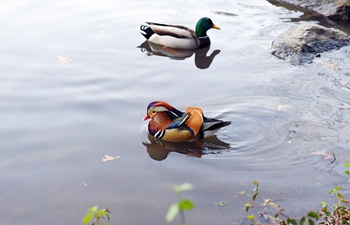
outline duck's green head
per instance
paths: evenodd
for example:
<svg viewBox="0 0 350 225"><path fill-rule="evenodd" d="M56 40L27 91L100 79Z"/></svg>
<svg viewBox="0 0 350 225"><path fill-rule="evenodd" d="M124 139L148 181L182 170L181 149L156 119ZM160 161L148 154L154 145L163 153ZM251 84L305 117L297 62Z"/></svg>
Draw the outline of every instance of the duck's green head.
<svg viewBox="0 0 350 225"><path fill-rule="evenodd" d="M195 32L196 32L196 36L199 37L207 36L206 32L210 29L212 28L220 30L220 27L216 26L212 21L211 19L207 17L203 17L197 22Z"/></svg>

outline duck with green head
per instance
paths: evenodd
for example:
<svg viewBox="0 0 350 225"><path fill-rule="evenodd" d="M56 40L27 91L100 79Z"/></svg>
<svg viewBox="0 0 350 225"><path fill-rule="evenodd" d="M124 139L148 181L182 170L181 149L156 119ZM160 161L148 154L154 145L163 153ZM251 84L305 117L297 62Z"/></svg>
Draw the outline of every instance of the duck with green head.
<svg viewBox="0 0 350 225"><path fill-rule="evenodd" d="M140 30L141 34L150 42L164 46L176 49L197 49L206 47L210 45L210 40L206 32L211 28L220 30L220 28L214 24L210 18L204 17L199 20L196 25L195 32L191 29L184 26L179 25L159 24L161 23L146 22L147 25L141 25Z"/></svg>

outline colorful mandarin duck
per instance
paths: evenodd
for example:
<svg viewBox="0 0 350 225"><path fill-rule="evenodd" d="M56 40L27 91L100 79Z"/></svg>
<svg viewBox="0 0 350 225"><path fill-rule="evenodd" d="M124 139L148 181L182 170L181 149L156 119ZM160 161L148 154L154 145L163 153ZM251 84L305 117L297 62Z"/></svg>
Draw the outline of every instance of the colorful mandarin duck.
<svg viewBox="0 0 350 225"><path fill-rule="evenodd" d="M161 23L145 22L149 25L141 25L140 30L141 34L150 42L171 48L178 49L197 49L206 47L210 45L210 40L207 35L207 31L212 28L219 30L221 28L214 24L210 18L204 17L199 20L196 25L195 32L191 29L184 26L179 25L159 24Z"/></svg>
<svg viewBox="0 0 350 225"><path fill-rule="evenodd" d="M201 139L212 136L221 128L227 126L232 123L229 121L224 121L205 117L201 108L195 107L187 107L185 113L178 110L167 103L162 101L154 101L149 104L147 108L147 114L143 120L151 119L148 125L148 130L151 135L157 139L166 140L164 141L182 142L195 141L193 140Z"/></svg>

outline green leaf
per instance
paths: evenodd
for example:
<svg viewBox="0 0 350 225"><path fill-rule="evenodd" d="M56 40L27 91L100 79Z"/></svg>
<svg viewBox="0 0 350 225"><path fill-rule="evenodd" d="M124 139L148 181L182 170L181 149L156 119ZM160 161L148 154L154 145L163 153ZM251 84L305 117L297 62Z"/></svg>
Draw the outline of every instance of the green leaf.
<svg viewBox="0 0 350 225"><path fill-rule="evenodd" d="M333 193L334 191L334 189L331 189L328 193L329 195Z"/></svg>
<svg viewBox="0 0 350 225"><path fill-rule="evenodd" d="M299 223L299 225L315 225L314 221L311 219L307 219L306 217L302 217L302 218Z"/></svg>
<svg viewBox="0 0 350 225"><path fill-rule="evenodd" d="M288 224L297 225L297 224L296 220L289 218L288 217L287 222Z"/></svg>
<svg viewBox="0 0 350 225"><path fill-rule="evenodd" d="M342 194L338 193L336 194L339 199L345 199L345 198Z"/></svg>
<svg viewBox="0 0 350 225"><path fill-rule="evenodd" d="M318 213L314 212L315 211L310 211L308 214L308 216L315 219L319 219L319 217Z"/></svg>
<svg viewBox="0 0 350 225"><path fill-rule="evenodd" d="M179 193L177 192L181 192L181 190L180 186L176 185L172 185L172 187L175 191L175 192Z"/></svg>
<svg viewBox="0 0 350 225"><path fill-rule="evenodd" d="M311 225L315 225L315 223L312 219L308 219L309 224Z"/></svg>
<svg viewBox="0 0 350 225"><path fill-rule="evenodd" d="M258 191L254 191L253 197L252 199L254 202L258 194Z"/></svg>
<svg viewBox="0 0 350 225"><path fill-rule="evenodd" d="M178 193L182 191L192 190L193 189L193 185L189 183L184 183L180 185L172 185L172 188Z"/></svg>
<svg viewBox="0 0 350 225"><path fill-rule="evenodd" d="M322 201L321 204L322 204L322 208L326 207L327 205L328 204L324 201Z"/></svg>
<svg viewBox="0 0 350 225"><path fill-rule="evenodd" d="M347 170L343 172L345 173L343 174L350 175L350 170Z"/></svg>
<svg viewBox="0 0 350 225"><path fill-rule="evenodd" d="M92 211L93 213L97 211L98 210L98 206L94 206L89 209L91 213Z"/></svg>
<svg viewBox="0 0 350 225"><path fill-rule="evenodd" d="M255 216L253 215L247 215L246 218L252 220L254 220Z"/></svg>
<svg viewBox="0 0 350 225"><path fill-rule="evenodd" d="M86 214L82 221L83 224L86 225L91 221L93 217L93 213L90 213Z"/></svg>
<svg viewBox="0 0 350 225"><path fill-rule="evenodd" d="M245 206L246 212L248 212L250 208L251 204L250 206L250 203L246 203Z"/></svg>
<svg viewBox="0 0 350 225"><path fill-rule="evenodd" d="M185 184L181 184L179 187L181 191L193 190L192 189L194 188L192 184L190 183L183 183Z"/></svg>
<svg viewBox="0 0 350 225"><path fill-rule="evenodd" d="M350 167L350 163L346 163L345 162L344 167Z"/></svg>
<svg viewBox="0 0 350 225"><path fill-rule="evenodd" d="M189 210L193 209L195 205L194 204L193 202L188 199L183 199L185 200L181 200L178 204L178 205L180 209L186 211L184 210Z"/></svg>
<svg viewBox="0 0 350 225"><path fill-rule="evenodd" d="M337 191L338 191L342 189L342 186L338 186L333 189Z"/></svg>
<svg viewBox="0 0 350 225"><path fill-rule="evenodd" d="M344 203L349 203L349 201L348 200L344 198L345 199L341 199L341 202Z"/></svg>
<svg viewBox="0 0 350 225"><path fill-rule="evenodd" d="M104 224L100 224L103 225L110 225L107 223L102 223Z"/></svg>
<svg viewBox="0 0 350 225"><path fill-rule="evenodd" d="M166 222L172 222L177 215L179 211L179 206L176 202L175 204L172 204L169 209L167 213L165 218Z"/></svg>

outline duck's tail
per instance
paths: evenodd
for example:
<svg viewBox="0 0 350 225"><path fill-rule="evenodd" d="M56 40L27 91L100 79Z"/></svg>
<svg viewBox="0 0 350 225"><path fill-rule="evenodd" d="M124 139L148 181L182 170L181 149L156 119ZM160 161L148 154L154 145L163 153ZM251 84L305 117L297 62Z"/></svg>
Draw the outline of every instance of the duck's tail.
<svg viewBox="0 0 350 225"><path fill-rule="evenodd" d="M218 119L204 117L204 121L202 126L200 134L200 138L204 138L212 136L221 128L227 126L231 124L231 121L227 121L217 120Z"/></svg>
<svg viewBox="0 0 350 225"><path fill-rule="evenodd" d="M147 39L149 39L154 33L154 32L149 26L145 25L141 25L140 28L140 30L139 30L142 35Z"/></svg>

